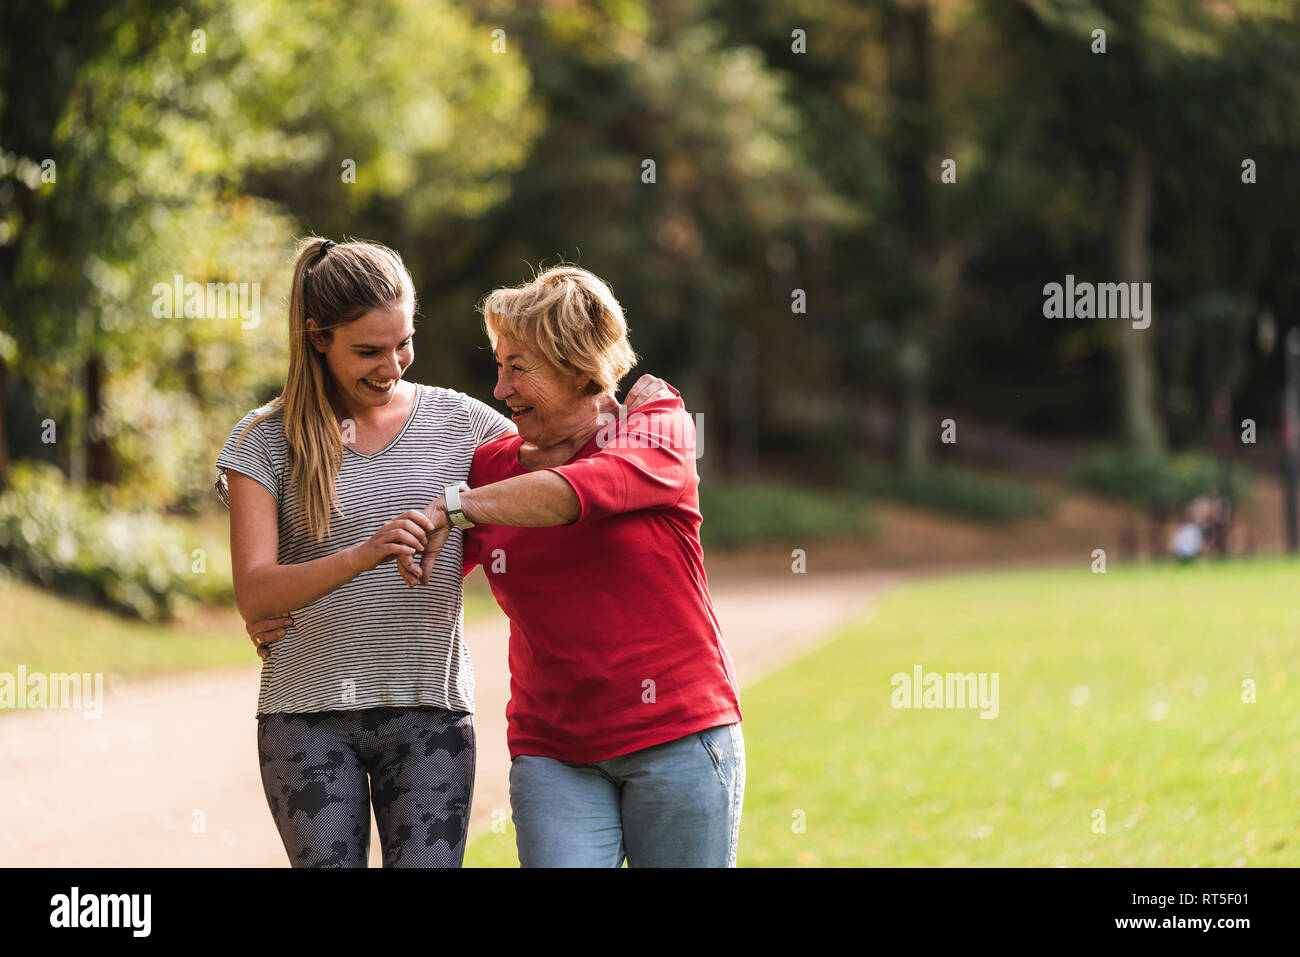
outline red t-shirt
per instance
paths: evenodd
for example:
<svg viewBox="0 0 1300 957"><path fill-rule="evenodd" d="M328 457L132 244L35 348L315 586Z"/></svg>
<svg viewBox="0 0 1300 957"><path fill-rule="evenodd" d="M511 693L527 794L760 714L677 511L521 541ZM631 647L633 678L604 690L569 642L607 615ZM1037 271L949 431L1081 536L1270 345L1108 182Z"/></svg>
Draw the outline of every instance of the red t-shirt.
<svg viewBox="0 0 1300 957"><path fill-rule="evenodd" d="M597 434L567 463L549 470L568 480L581 502L581 516L571 525L540 528L479 525L465 533L464 573L482 563L497 602L510 620L511 697L507 709L510 756L541 755L582 764L602 761L712 727L741 721L737 680L710 599L702 558L693 424L678 397L649 403ZM468 479L473 488L529 473L518 461L521 438L515 433L484 444L476 451Z"/></svg>

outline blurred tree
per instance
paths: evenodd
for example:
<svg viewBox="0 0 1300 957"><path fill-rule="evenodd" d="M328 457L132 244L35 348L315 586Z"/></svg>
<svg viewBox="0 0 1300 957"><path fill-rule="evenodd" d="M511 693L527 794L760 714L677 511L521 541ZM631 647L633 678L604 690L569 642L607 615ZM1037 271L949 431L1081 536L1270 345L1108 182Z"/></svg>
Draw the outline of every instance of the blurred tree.
<svg viewBox="0 0 1300 957"><path fill-rule="evenodd" d="M813 144L806 153L830 186L852 202L858 224L832 234L827 248L801 249L798 267L818 309L806 353L783 356L782 370L807 383L809 355L821 356L827 384L859 411L872 394L891 393L898 407L896 439L902 461L922 462L937 431L926 409L932 393L994 421L1079 435L1106 434L1113 405L1118 428L1134 443L1164 447L1167 419L1178 424L1180 437L1203 439L1209 401L1201 368L1186 382L1186 362L1171 369L1170 348L1186 351L1176 324L1199 297L1227 287L1236 299L1263 299L1284 312L1296 296L1280 255L1296 241L1288 215L1300 184L1277 174L1248 187L1240 182L1242 159L1258 153L1265 171L1287 168L1297 146L1297 26L1292 8L1265 3L1127 4L1065 3L986 3L877 0L869 3L719 3L730 43L754 42L787 78ZM1104 278L1118 275L1153 280L1163 319L1144 332L1120 323L1039 323L1043 283L1068 273ZM1211 354L1249 347L1250 308L1209 339L1198 334L1193 345ZM789 36L798 28L808 36L807 54L792 54ZM1107 29L1107 54L1090 52L1096 28ZM939 164L950 158L956 182L942 183ZM1160 387L1157 359L1172 378ZM1098 363L1109 352L1115 375Z"/></svg>
<svg viewBox="0 0 1300 957"><path fill-rule="evenodd" d="M704 2L675 0L651 5L641 2L548 3L516 9L498 18L502 29L527 55L536 92L545 104L548 124L531 160L514 176L511 201L455 234L462 249L438 262L422 262L447 313L465 314L488 287L524 281L535 264L564 257L608 279L627 311L634 344L648 369L676 381L694 412L705 412L708 432L701 468L709 469L727 440L718 412L726 411L736 335L767 326L778 343L807 339L806 316L791 314L791 286L776 294L764 282L770 245L796 229L836 223L852 216L852 209L824 185L811 161L798 107L754 47L725 43ZM460 368L460 356L483 345L482 331L474 324L459 328L458 348L439 357L438 375L470 387L490 381L486 356L481 371ZM792 351L782 345L771 352L777 365ZM491 24L496 5L483 3L481 17ZM761 410L747 407L738 414L757 417Z"/></svg>
<svg viewBox="0 0 1300 957"><path fill-rule="evenodd" d="M88 5L43 11L56 21L66 13L66 37L102 36L67 53L56 29L5 30L5 70L38 77L47 57L66 64L57 91L41 93L42 110L5 110L5 167L9 185L0 309L10 361L37 393L41 414L57 420L70 473L118 485L122 497L159 504L191 502L205 491L212 437L226 434L233 417L267 397L283 375L285 340L281 323L262 322L261 306L279 316L289 272L286 254L299 227L291 213L330 233L376 237L400 248L402 238L436 226L439 216L475 214L503 197L506 173L524 160L537 118L527 99L527 74L519 60L494 55L490 35L450 4L394 0L366 5L317 4L308 11L282 0L241 0L235 3L127 4L107 14ZM234 284L247 295L237 311L214 306L210 283ZM54 160L58 178L45 185L31 173L46 155ZM192 307L188 283L209 291ZM10 115L24 132L10 138ZM173 301L173 284L184 289L183 301Z"/></svg>
<svg viewBox="0 0 1300 957"><path fill-rule="evenodd" d="M148 35L169 3L139 3L130 8L104 11L98 3L38 1L5 5L0 12L0 489L8 478L9 450L5 411L9 369L20 359L16 277L27 230L35 217L41 193L50 194L57 179L57 163L52 169L56 127L85 64L112 47L119 30ZM139 49L118 52L125 61Z"/></svg>
<svg viewBox="0 0 1300 957"><path fill-rule="evenodd" d="M818 173L852 205L851 214L828 233L809 223L803 233L799 269L815 282L808 298L817 306L816 338L807 347L822 356L828 384L845 396L849 435L860 427L868 395L888 391L895 401L894 440L899 462L912 469L926 465L939 436L938 418L930 413L929 392L956 317L957 293L965 261L987 215L970 186L972 149L969 115L987 69L986 51L969 7L918 0L824 3L813 9L792 0L778 3L718 4L732 40L755 35L770 62L790 76L793 100L801 104L812 143L807 152ZM807 38L804 50L793 52L790 38L797 33ZM805 367L787 359L787 365L808 377Z"/></svg>
<svg viewBox="0 0 1300 957"><path fill-rule="evenodd" d="M609 279L626 308L643 365L681 384L693 409L708 412L707 451L726 449L728 411L738 468L751 458L754 417L761 416L766 451L787 440L829 472L858 444L872 399L889 397L899 460L917 466L935 452L939 409L968 409L999 423L1074 436L1118 428L1144 449L1207 438L1209 393L1239 388L1253 406L1273 403L1249 330L1263 305L1285 320L1300 308L1300 275L1292 268L1300 181L1284 173L1300 160L1300 33L1292 7L1259 0L1020 0L829 0L811 7L800 0L585 0L522 5L384 0L363 6L266 0L96 5L35 1L0 12L0 396L15 396L17 455L46 454L25 418L57 419L61 464L155 503L186 503L204 492L212 444L237 414L275 394L283 368L282 305L291 237L303 231L378 239L398 248L412 267L423 304L414 375L488 396L492 373L473 306L490 287L524 280L533 266L564 256ZM1040 322L1042 284L1065 274L1154 281L1159 312L1153 325ZM257 284L261 315L154 314L154 305L173 280ZM1245 158L1257 160L1258 182L1241 182ZM1096 28L1107 30L1107 53L1091 52ZM0 413L0 477L8 456Z"/></svg>
<svg viewBox="0 0 1300 957"><path fill-rule="evenodd" d="M1203 288L1205 276L1188 275L1175 261L1214 250L1213 257L1230 263L1237 281L1260 281L1259 255L1240 256L1242 245L1229 237L1219 216L1240 202L1241 159L1253 127L1281 112L1294 116L1297 103L1294 9L1264 0L1097 0L1039 0L1010 4L986 1L981 5L996 26L1008 55L1003 79L1008 105L1024 132L1017 142L1043 157L1043 143L1057 144L1058 189L1078 177L1063 168L1073 164L1092 187L1100 216L1074 204L1076 236L1071 262L1125 282L1153 282L1159 304L1149 330L1118 321L1109 325L1120 380L1123 432L1131 448L1158 455L1167 449L1167 431L1156 360L1158 343L1168 340L1161 313L1189 285L1166 280L1175 275ZM1184 187L1193 180L1211 184L1209 193L1192 198ZM1018 201L1039 204L1047 199L1036 190L1026 190ZM1291 36L1291 44L1268 42L1268 33L1281 30ZM1245 227L1244 235L1257 235L1267 217ZM1095 254L1109 246L1109 262ZM1184 201L1160 205L1179 193Z"/></svg>
<svg viewBox="0 0 1300 957"><path fill-rule="evenodd" d="M937 302L933 294L937 264L936 191L926 174L926 165L934 158L937 136L934 102L933 47L930 5L923 0L890 4L885 10L884 27L888 95L892 113L885 147L893 189L883 212L897 227L895 262L899 268L899 334L897 360L902 383L898 421L899 460L904 469L913 470L927 466L935 432L926 401L931 362L931 342L926 330L936 317Z"/></svg>

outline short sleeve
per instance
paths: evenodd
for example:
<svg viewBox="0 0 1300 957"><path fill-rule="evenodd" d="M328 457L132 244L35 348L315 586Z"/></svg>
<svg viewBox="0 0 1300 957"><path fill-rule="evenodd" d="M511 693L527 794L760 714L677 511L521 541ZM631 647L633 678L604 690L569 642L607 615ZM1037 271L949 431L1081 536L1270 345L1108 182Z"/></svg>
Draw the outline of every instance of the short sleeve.
<svg viewBox="0 0 1300 957"><path fill-rule="evenodd" d="M468 395L464 397L465 407L469 417L471 432L477 447L503 435L515 431L515 426L509 419L483 402Z"/></svg>
<svg viewBox="0 0 1300 957"><path fill-rule="evenodd" d="M214 490L223 503L229 508L227 470L235 471L252 479L268 489L278 502L280 498L280 480L283 470L283 445L272 441L269 434L273 419L278 422L278 416L266 418L249 428L249 423L264 410L253 410L236 425L217 458L218 477L214 483Z"/></svg>
<svg viewBox="0 0 1300 957"><path fill-rule="evenodd" d="M608 434L598 433L599 450L590 456L549 469L563 478L572 486L580 502L579 522L591 521L631 511L669 507L675 504L690 485L698 480L694 462L695 426L678 397L647 403L625 417L607 424Z"/></svg>

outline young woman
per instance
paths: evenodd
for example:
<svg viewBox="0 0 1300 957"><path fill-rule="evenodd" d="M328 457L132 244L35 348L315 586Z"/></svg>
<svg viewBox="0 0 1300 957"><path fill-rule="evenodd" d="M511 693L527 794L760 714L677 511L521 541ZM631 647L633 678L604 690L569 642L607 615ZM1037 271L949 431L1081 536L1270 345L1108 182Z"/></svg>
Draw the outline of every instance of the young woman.
<svg viewBox="0 0 1300 957"><path fill-rule="evenodd" d="M294 612L278 623L281 637L264 660L257 708L258 752L266 796L292 866L366 866L372 802L386 867L461 865L474 778L473 669L462 635L462 592L458 569L436 577L430 590L409 590L380 564L422 551L431 522L417 509L449 483L464 481L476 447L513 429L508 421L482 403L458 392L405 382L402 377L413 360L414 285L398 254L378 244L310 239L299 247L289 304L290 360L284 390L269 406L243 416L217 459L219 491L229 500L235 602L246 621Z"/></svg>

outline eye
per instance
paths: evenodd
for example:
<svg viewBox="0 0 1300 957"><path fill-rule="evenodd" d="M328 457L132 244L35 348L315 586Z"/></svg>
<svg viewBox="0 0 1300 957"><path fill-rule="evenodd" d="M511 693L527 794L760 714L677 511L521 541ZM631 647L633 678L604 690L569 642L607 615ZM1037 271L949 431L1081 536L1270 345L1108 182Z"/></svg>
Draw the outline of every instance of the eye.
<svg viewBox="0 0 1300 957"><path fill-rule="evenodd" d="M358 350L357 354L362 357L376 357L380 352L371 348L366 350ZM399 351L404 350L412 345L413 337L409 337L397 346Z"/></svg>

